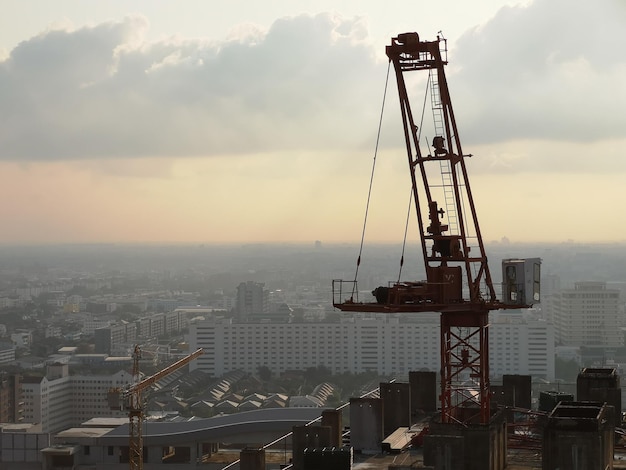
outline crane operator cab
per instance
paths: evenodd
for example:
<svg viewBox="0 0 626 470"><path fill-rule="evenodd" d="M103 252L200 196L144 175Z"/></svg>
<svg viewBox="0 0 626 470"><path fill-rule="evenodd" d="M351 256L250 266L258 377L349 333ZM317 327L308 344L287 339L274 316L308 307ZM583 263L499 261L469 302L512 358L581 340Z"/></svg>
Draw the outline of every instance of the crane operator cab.
<svg viewBox="0 0 626 470"><path fill-rule="evenodd" d="M525 259L506 259L502 261L502 302L507 305L513 305L526 306L540 302L540 276L541 258L527 258Z"/></svg>

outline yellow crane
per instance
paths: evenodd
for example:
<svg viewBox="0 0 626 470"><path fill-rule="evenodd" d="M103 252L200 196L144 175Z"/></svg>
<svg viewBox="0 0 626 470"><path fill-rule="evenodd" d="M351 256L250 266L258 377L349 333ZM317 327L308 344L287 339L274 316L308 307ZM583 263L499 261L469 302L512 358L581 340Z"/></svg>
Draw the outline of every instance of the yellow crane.
<svg viewBox="0 0 626 470"><path fill-rule="evenodd" d="M133 353L133 383L124 388L116 387L110 389L108 393L109 404L111 409L121 410L122 406L128 411L129 419L129 462L131 470L143 470L143 439L142 430L144 415L142 396L143 391L171 373L186 365L203 353L203 349L200 348L149 377L140 380L139 361L141 357L141 348L136 344Z"/></svg>

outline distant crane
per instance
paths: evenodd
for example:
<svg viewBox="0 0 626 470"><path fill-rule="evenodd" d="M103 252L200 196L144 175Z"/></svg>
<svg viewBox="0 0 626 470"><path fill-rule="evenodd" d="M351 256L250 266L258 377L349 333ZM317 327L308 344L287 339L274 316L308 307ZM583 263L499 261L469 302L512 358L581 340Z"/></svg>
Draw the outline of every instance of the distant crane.
<svg viewBox="0 0 626 470"><path fill-rule="evenodd" d="M123 408L128 410L129 420L129 470L143 470L143 440L142 429L144 417L144 412L142 398L142 392L153 384L187 364L205 352L201 348L175 362L158 372L140 381L139 361L141 357L141 348L136 344L133 351L133 383L124 388L116 387L111 388L108 393L109 405L111 409L119 410Z"/></svg>

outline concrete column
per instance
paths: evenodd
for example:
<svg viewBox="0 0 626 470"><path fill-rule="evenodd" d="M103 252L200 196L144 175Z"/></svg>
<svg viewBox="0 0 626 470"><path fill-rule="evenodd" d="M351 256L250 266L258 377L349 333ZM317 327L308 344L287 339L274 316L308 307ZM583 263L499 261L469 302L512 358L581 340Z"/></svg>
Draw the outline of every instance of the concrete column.
<svg viewBox="0 0 626 470"><path fill-rule="evenodd" d="M192 464L196 464L197 462L198 457L199 453L198 451L199 443L195 441L190 445L190 463Z"/></svg>
<svg viewBox="0 0 626 470"><path fill-rule="evenodd" d="M409 371L411 414L413 424L426 413L432 412L436 411L438 402L437 397L437 392L436 373L428 371Z"/></svg>
<svg viewBox="0 0 626 470"><path fill-rule="evenodd" d="M376 453L380 451L383 438L383 403L381 398L350 398L350 444L355 451L366 453Z"/></svg>
<svg viewBox="0 0 626 470"><path fill-rule="evenodd" d="M532 381L532 377L529 375L503 375L504 399L506 406L531 409Z"/></svg>
<svg viewBox="0 0 626 470"><path fill-rule="evenodd" d="M383 402L383 439L390 435L399 427L409 427L411 423L410 414L411 405L410 400L410 385L407 383L396 383L380 383L380 395Z"/></svg>
<svg viewBox="0 0 626 470"><path fill-rule="evenodd" d="M240 453L240 462L239 466L240 470L265 470L265 450L261 448L244 448Z"/></svg>
<svg viewBox="0 0 626 470"><path fill-rule="evenodd" d="M331 428L331 447L342 447L342 433L343 429L342 422L342 412L337 410L326 410L322 412L321 426L327 426Z"/></svg>

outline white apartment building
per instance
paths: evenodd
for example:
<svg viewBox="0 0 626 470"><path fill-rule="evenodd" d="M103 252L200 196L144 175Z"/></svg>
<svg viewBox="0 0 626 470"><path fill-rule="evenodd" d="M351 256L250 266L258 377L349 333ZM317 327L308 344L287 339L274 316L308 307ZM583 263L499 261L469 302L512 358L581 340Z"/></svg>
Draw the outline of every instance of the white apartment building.
<svg viewBox="0 0 626 470"><path fill-rule="evenodd" d="M552 381L555 377L555 336L554 325L543 320L524 318L522 314L502 313L492 313L490 317L489 340L490 376L501 376L505 374L515 374L530 375L543 378Z"/></svg>
<svg viewBox="0 0 626 470"><path fill-rule="evenodd" d="M123 387L132 383L132 374L124 369L110 375L71 375L73 408L73 426L77 426L85 422L94 417L122 417L127 416L127 412L123 411L115 411L110 409L107 397L109 389L115 387Z"/></svg>
<svg viewBox="0 0 626 470"><path fill-rule="evenodd" d="M620 290L607 288L606 282L577 282L573 289L561 289L548 299L549 313L554 323L557 343L564 346L595 346L609 348L615 348L624 346L624 338L621 330L622 324L619 313L619 302Z"/></svg>
<svg viewBox="0 0 626 470"><path fill-rule="evenodd" d="M427 313L410 315L361 314L344 317L340 323L236 323L231 319L217 317L190 325L190 349L203 348L205 353L190 364L192 369L197 368L214 376L219 376L234 369L256 374L259 366L268 366L275 375L290 370L302 370L323 365L334 373L375 371L382 375L406 375L409 371L420 370L438 371L440 367L440 335L439 314ZM493 351L490 357L492 375L508 373L525 373L539 376L550 380L554 380L554 329L549 323L525 320L520 316L516 322L495 323L490 330L490 347Z"/></svg>
<svg viewBox="0 0 626 470"><path fill-rule="evenodd" d="M123 412L110 410L108 405L107 396L108 390L112 387L123 386L132 383L132 377L130 373L123 370L111 375L68 375L68 365L55 364L48 366L48 372L45 378L24 377L22 381L23 413L23 423L41 423L42 431L53 433L70 427L74 427L94 417L122 417L127 415Z"/></svg>
<svg viewBox="0 0 626 470"><path fill-rule="evenodd" d="M114 324L115 320L111 319L102 319L92 316L92 317L85 319L82 323L81 333L86 336L92 336L95 334L95 330L101 328L105 328L109 327Z"/></svg>

